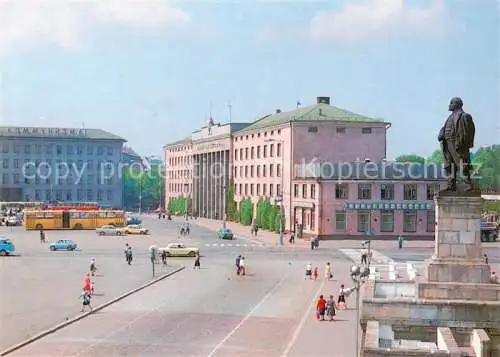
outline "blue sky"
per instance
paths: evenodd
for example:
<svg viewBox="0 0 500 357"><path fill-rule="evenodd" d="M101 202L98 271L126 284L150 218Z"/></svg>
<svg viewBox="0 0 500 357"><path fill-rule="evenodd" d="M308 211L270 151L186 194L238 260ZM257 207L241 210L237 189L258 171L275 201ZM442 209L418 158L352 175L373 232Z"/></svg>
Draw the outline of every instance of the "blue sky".
<svg viewBox="0 0 500 357"><path fill-rule="evenodd" d="M256 1L129 1L111 0L72 4L64 0L46 0L43 6L35 0L0 0L0 70L3 78L0 88L0 125L78 126L101 128L125 137L133 148L141 154L161 154L161 145L187 136L206 122L211 107L214 120L222 122L228 121L227 101L231 100L233 121L252 121L277 109L293 109L297 99L306 105L315 103L315 96L331 96L333 105L366 115L383 118L392 123L388 138L389 157L393 158L402 152L429 155L437 146L436 135L447 116L447 105L451 96L461 96L476 122L476 147L500 143L500 22L497 2L493 0L446 0Z"/></svg>

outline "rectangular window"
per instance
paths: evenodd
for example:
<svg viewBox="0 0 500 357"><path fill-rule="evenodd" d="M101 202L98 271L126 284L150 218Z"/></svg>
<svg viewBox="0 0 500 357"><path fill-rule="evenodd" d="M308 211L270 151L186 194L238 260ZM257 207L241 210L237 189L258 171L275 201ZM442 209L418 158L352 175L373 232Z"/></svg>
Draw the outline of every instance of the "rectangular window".
<svg viewBox="0 0 500 357"><path fill-rule="evenodd" d="M266 196L267 195L266 188L266 184L264 184L262 185L262 189L263 193L262 191L263 196Z"/></svg>
<svg viewBox="0 0 500 357"><path fill-rule="evenodd" d="M266 158L267 156L267 145L264 145L263 148L263 158Z"/></svg>
<svg viewBox="0 0 500 357"><path fill-rule="evenodd" d="M318 131L318 127L316 126L312 126L308 127L308 132L311 133L317 133Z"/></svg>
<svg viewBox="0 0 500 357"><path fill-rule="evenodd" d="M61 190L57 190L56 193L56 200L58 201L62 201L62 192Z"/></svg>
<svg viewBox="0 0 500 357"><path fill-rule="evenodd" d="M315 195L315 190L316 186L315 184L311 184L310 191L310 197L311 199L315 199L316 198Z"/></svg>
<svg viewBox="0 0 500 357"><path fill-rule="evenodd" d="M380 211L380 231L383 232L393 232L394 230L394 211L390 210L382 210L384 211Z"/></svg>
<svg viewBox="0 0 500 357"><path fill-rule="evenodd" d="M274 156L274 144L270 144L269 152L269 156L272 157Z"/></svg>
<svg viewBox="0 0 500 357"><path fill-rule="evenodd" d="M260 146L257 146L256 153L256 157L259 158L260 158Z"/></svg>
<svg viewBox="0 0 500 357"><path fill-rule="evenodd" d="M248 184L245 184L244 186L244 190L245 196L248 196Z"/></svg>
<svg viewBox="0 0 500 357"><path fill-rule="evenodd" d="M9 167L9 159L3 159L2 166L4 169L8 169Z"/></svg>
<svg viewBox="0 0 500 357"><path fill-rule="evenodd" d="M357 217L357 231L365 233L369 231L369 212L359 211L358 210Z"/></svg>
<svg viewBox="0 0 500 357"><path fill-rule="evenodd" d="M234 169L234 177L237 178L238 177L237 173L238 171L236 166Z"/></svg>
<svg viewBox="0 0 500 357"><path fill-rule="evenodd" d="M234 160L237 161L238 159L238 151L236 148L234 151Z"/></svg>
<svg viewBox="0 0 500 357"><path fill-rule="evenodd" d="M274 197L274 186L273 184L269 184L269 195L270 197Z"/></svg>
<svg viewBox="0 0 500 357"><path fill-rule="evenodd" d="M13 177L14 181L13 183L15 184L19 184L20 180L20 174L18 173L14 173Z"/></svg>
<svg viewBox="0 0 500 357"><path fill-rule="evenodd" d="M437 183L433 183L431 184L427 184L427 192L426 197L427 195L427 200L433 200L435 195L440 191L440 185Z"/></svg>
<svg viewBox="0 0 500 357"><path fill-rule="evenodd" d="M254 167L252 164L250 167L250 177L254 177Z"/></svg>
<svg viewBox="0 0 500 357"><path fill-rule="evenodd" d="M277 189L276 187L276 192L277 196L282 197L281 185L279 184L276 185Z"/></svg>
<svg viewBox="0 0 500 357"><path fill-rule="evenodd" d="M416 211L404 211L404 215L403 220L404 220L403 225L404 225L403 230L405 232L416 232L417 224L417 215Z"/></svg>
<svg viewBox="0 0 500 357"><path fill-rule="evenodd" d="M307 198L307 184L303 184L302 187L302 198Z"/></svg>
<svg viewBox="0 0 500 357"><path fill-rule="evenodd" d="M372 132L372 128L362 128L362 134L371 134Z"/></svg>
<svg viewBox="0 0 500 357"><path fill-rule="evenodd" d="M274 176L274 165L272 164L270 164L269 171L269 176L272 177Z"/></svg>
<svg viewBox="0 0 500 357"><path fill-rule="evenodd" d="M265 177L266 177L267 173L266 172L266 165L262 165L262 176Z"/></svg>
<svg viewBox="0 0 500 357"><path fill-rule="evenodd" d="M98 190L97 199L98 201L102 201L103 199L103 192L102 190Z"/></svg>
<svg viewBox="0 0 500 357"><path fill-rule="evenodd" d="M276 156L279 157L281 156L281 143L277 143Z"/></svg>
<svg viewBox="0 0 500 357"><path fill-rule="evenodd" d="M66 194L66 200L68 201L72 201L72 191L67 191Z"/></svg>
<svg viewBox="0 0 500 357"><path fill-rule="evenodd" d="M260 196L260 184L257 184L256 187L256 195L259 196Z"/></svg>
<svg viewBox="0 0 500 357"><path fill-rule="evenodd" d="M359 184L358 187L358 199L361 200L371 200L371 184Z"/></svg>
<svg viewBox="0 0 500 357"><path fill-rule="evenodd" d="M256 174L257 177L260 177L260 165L257 165L257 169Z"/></svg>
<svg viewBox="0 0 500 357"><path fill-rule="evenodd" d="M294 184L294 197L298 197L299 195L299 188L298 184Z"/></svg>
<svg viewBox="0 0 500 357"><path fill-rule="evenodd" d="M7 143L3 143L2 146L2 152L4 153L8 153L9 151L9 144Z"/></svg>
<svg viewBox="0 0 500 357"><path fill-rule="evenodd" d="M247 161L249 154L248 147L246 148L245 149L245 158Z"/></svg>
<svg viewBox="0 0 500 357"><path fill-rule="evenodd" d="M107 199L108 201L112 201L113 199L113 192L112 190L108 190L107 193Z"/></svg>
<svg viewBox="0 0 500 357"><path fill-rule="evenodd" d="M83 190L78 190L77 193L77 200L79 201L83 201L84 198L82 197L84 197L83 192Z"/></svg>
<svg viewBox="0 0 500 357"><path fill-rule="evenodd" d="M394 198L394 184L382 184L380 190L381 201L382 200L393 200Z"/></svg>
<svg viewBox="0 0 500 357"><path fill-rule="evenodd" d="M37 154L41 154L42 149L40 144L35 144L35 153Z"/></svg>
<svg viewBox="0 0 500 357"><path fill-rule="evenodd" d="M415 184L404 184L404 200L417 200L417 185Z"/></svg>
<svg viewBox="0 0 500 357"><path fill-rule="evenodd" d="M9 184L9 175L7 173L3 173L2 176L2 183L5 184Z"/></svg>
<svg viewBox="0 0 500 357"><path fill-rule="evenodd" d="M434 232L435 230L435 212L433 211L427 211L426 214L426 231L429 232Z"/></svg>
<svg viewBox="0 0 500 357"><path fill-rule="evenodd" d="M52 199L52 190L48 189L45 192L45 197L46 201L51 201ZM80 200L83 201L83 198Z"/></svg>
<svg viewBox="0 0 500 357"><path fill-rule="evenodd" d="M336 129L336 133L342 134L346 133L346 128L344 127L337 127Z"/></svg>
<svg viewBox="0 0 500 357"><path fill-rule="evenodd" d="M342 184L336 184L335 193L335 198L338 199L348 199L348 184L344 183Z"/></svg>
<svg viewBox="0 0 500 357"><path fill-rule="evenodd" d="M242 196L243 194L243 188L242 190L243 186L242 184L239 184L239 195Z"/></svg>
<svg viewBox="0 0 500 357"><path fill-rule="evenodd" d="M276 175L277 177L281 177L281 164L277 164L276 167Z"/></svg>
<svg viewBox="0 0 500 357"><path fill-rule="evenodd" d="M245 173L245 177L248 177L248 166L245 166L244 171Z"/></svg>
<svg viewBox="0 0 500 357"><path fill-rule="evenodd" d="M253 145L251 148L251 159L254 159L255 151Z"/></svg>
<svg viewBox="0 0 500 357"><path fill-rule="evenodd" d="M336 211L335 214L335 230L338 231L345 231L346 227L346 212L344 211Z"/></svg>
<svg viewBox="0 0 500 357"><path fill-rule="evenodd" d="M24 149L24 153L26 154L30 154L31 152L31 145L29 144L25 144Z"/></svg>
<svg viewBox="0 0 500 357"><path fill-rule="evenodd" d="M21 145L19 144L14 144L14 148L13 149L14 153L20 153L21 149Z"/></svg>
<svg viewBox="0 0 500 357"><path fill-rule="evenodd" d="M315 211L313 210L311 210L310 215L310 228L313 232L315 229Z"/></svg>
<svg viewBox="0 0 500 357"><path fill-rule="evenodd" d="M241 147L239 150L239 160L243 160L244 159L243 154L243 150Z"/></svg>

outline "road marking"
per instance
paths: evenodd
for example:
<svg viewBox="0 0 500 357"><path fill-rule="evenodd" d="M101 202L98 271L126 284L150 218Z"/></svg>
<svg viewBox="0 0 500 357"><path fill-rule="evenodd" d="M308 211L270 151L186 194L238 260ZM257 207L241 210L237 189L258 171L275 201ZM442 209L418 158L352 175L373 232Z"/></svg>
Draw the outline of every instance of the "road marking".
<svg viewBox="0 0 500 357"><path fill-rule="evenodd" d="M285 278L281 278L279 282L266 294L238 324L217 344L207 357L213 357L218 351L237 331L266 301L278 288L283 282Z"/></svg>
<svg viewBox="0 0 500 357"><path fill-rule="evenodd" d="M327 280L323 280L323 281L317 290L310 302L307 306L301 319L290 340L281 356L282 357L286 357L294 345L306 321L308 316L310 316L311 310L310 312L310 307L315 305L316 300L324 287Z"/></svg>
<svg viewBox="0 0 500 357"><path fill-rule="evenodd" d="M226 246L224 244L220 244L221 248L222 247Z"/></svg>
<svg viewBox="0 0 500 357"><path fill-rule="evenodd" d="M230 247L234 246L231 244L226 245L229 247Z"/></svg>
<svg viewBox="0 0 500 357"><path fill-rule="evenodd" d="M216 244L212 244L213 247L216 247L218 245Z"/></svg>

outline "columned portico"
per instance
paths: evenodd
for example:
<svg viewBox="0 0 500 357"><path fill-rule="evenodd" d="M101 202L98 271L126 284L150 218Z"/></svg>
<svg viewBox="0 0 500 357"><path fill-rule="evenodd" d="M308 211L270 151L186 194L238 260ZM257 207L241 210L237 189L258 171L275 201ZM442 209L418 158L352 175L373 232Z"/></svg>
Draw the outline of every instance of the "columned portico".
<svg viewBox="0 0 500 357"><path fill-rule="evenodd" d="M192 214L200 217L212 219L223 220L225 216L226 204L226 191L230 181L230 176L232 172L230 168L232 160L231 159L232 144L231 137L231 128L235 124L218 125L220 124L212 124L211 128L205 127L198 131L193 133L192 137L193 149L193 201Z"/></svg>

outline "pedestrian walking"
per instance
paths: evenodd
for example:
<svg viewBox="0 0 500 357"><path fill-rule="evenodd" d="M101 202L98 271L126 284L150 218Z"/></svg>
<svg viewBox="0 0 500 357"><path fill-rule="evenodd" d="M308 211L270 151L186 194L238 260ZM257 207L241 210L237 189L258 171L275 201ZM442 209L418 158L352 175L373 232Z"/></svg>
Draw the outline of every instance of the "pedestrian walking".
<svg viewBox="0 0 500 357"><path fill-rule="evenodd" d="M84 290L81 295L80 297L82 300L82 307L81 312L84 312L86 307L88 306L91 312L93 309L91 305L91 293L90 291L86 291Z"/></svg>
<svg viewBox="0 0 500 357"><path fill-rule="evenodd" d="M363 248L361 254L361 264L367 264L368 250L365 248Z"/></svg>
<svg viewBox="0 0 500 357"><path fill-rule="evenodd" d="M339 294L337 302L339 309L343 309L344 310L347 308L346 303L346 299L345 301L347 290L349 290L345 288L344 284L341 284L341 286L339 290Z"/></svg>
<svg viewBox="0 0 500 357"><path fill-rule="evenodd" d="M237 275L240 275L240 261L242 257L241 255L238 255L235 261L236 271Z"/></svg>
<svg viewBox="0 0 500 357"><path fill-rule="evenodd" d="M324 272L325 276L325 280L329 281L333 279L332 269L331 266L330 262L327 262L325 266L325 270Z"/></svg>
<svg viewBox="0 0 500 357"><path fill-rule="evenodd" d="M40 243L44 243L46 242L45 237L45 233L42 228L40 231Z"/></svg>
<svg viewBox="0 0 500 357"><path fill-rule="evenodd" d="M318 320L323 321L324 321L325 314L326 308L326 301L323 296L324 295L320 295L318 300L316 304L316 316Z"/></svg>
<svg viewBox="0 0 500 357"><path fill-rule="evenodd" d="M313 279L316 281L318 279L319 271L318 267L315 267L313 273Z"/></svg>
<svg viewBox="0 0 500 357"><path fill-rule="evenodd" d="M131 265L133 258L133 254L132 249L127 242L125 250L125 258L128 265Z"/></svg>
<svg viewBox="0 0 500 357"><path fill-rule="evenodd" d="M162 263L165 267L167 264L167 254L166 250L162 250L161 253L161 257Z"/></svg>
<svg viewBox="0 0 500 357"><path fill-rule="evenodd" d="M90 262L89 270L91 275L94 276L95 276L95 274L97 270L97 268L96 263L94 258L92 258Z"/></svg>
<svg viewBox="0 0 500 357"><path fill-rule="evenodd" d="M326 303L326 314L328 317L331 322L333 320L335 315L336 315L335 307L335 303L333 295L330 295L330 296Z"/></svg>
<svg viewBox="0 0 500 357"><path fill-rule="evenodd" d="M312 266L309 262L306 266L305 277L305 279L307 279L311 280L312 278Z"/></svg>
<svg viewBox="0 0 500 357"><path fill-rule="evenodd" d="M484 263L487 264L489 263L489 259L487 254L485 253L483 257Z"/></svg>
<svg viewBox="0 0 500 357"><path fill-rule="evenodd" d="M290 235L289 242L290 244L294 244L295 243L295 239L294 232L291 232Z"/></svg>
<svg viewBox="0 0 500 357"><path fill-rule="evenodd" d="M195 259L193 268L196 269L200 269L200 257L198 254Z"/></svg>
<svg viewBox="0 0 500 357"><path fill-rule="evenodd" d="M239 269L240 275L245 276L246 274L246 264L245 257L242 256L240 259L239 264Z"/></svg>

